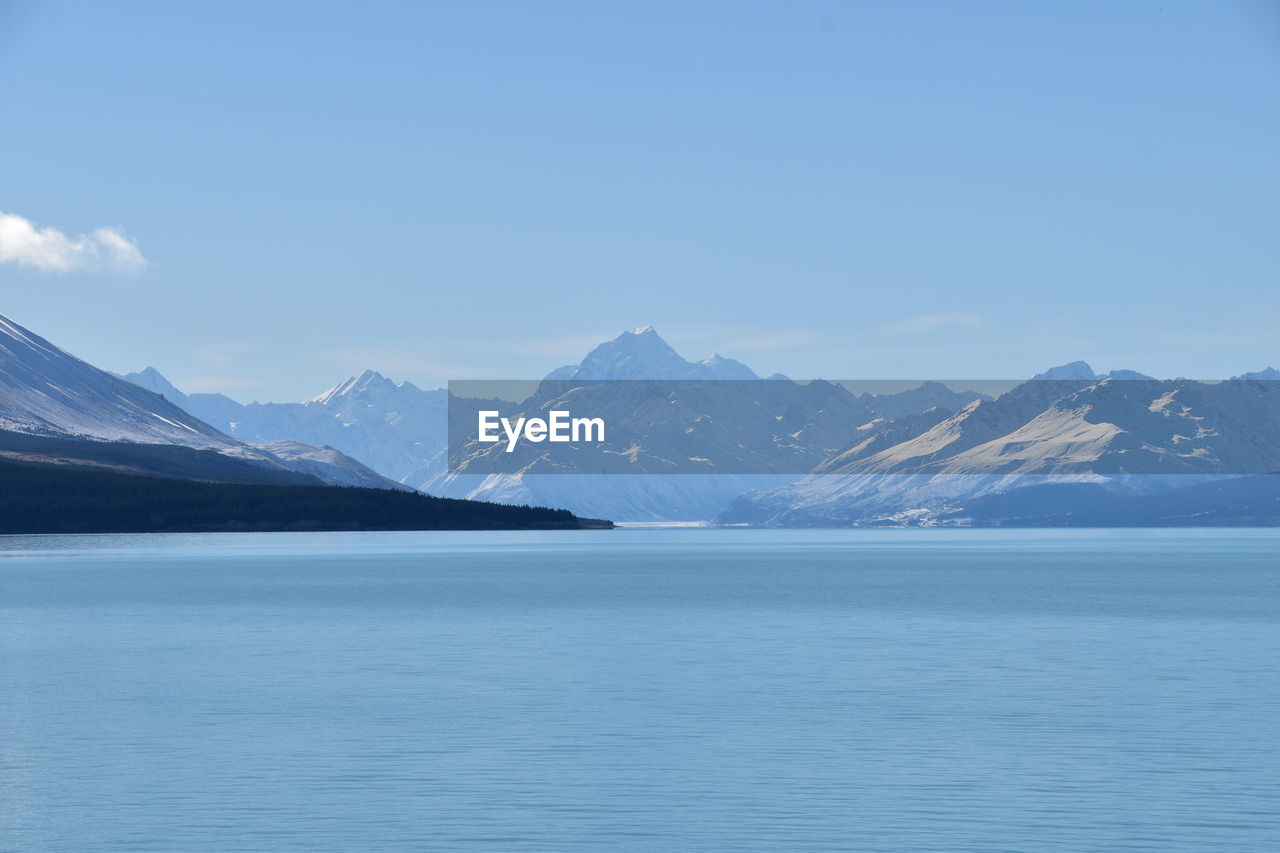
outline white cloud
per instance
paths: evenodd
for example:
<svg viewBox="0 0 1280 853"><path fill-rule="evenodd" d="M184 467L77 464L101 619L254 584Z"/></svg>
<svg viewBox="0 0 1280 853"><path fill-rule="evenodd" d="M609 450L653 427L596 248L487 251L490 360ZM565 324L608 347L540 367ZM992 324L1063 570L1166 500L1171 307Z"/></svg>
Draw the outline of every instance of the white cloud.
<svg viewBox="0 0 1280 853"><path fill-rule="evenodd" d="M952 313L939 313L915 316L889 327L888 331L896 333L929 333L950 330L975 330L985 325L985 319L978 314L967 312L954 312Z"/></svg>
<svg viewBox="0 0 1280 853"><path fill-rule="evenodd" d="M52 227L39 228L29 220L16 214L0 212L0 263L10 263L49 272L68 272L79 271L125 273L138 272L147 266L147 262L134 242L114 228L104 227L95 229L89 233L70 236Z"/></svg>

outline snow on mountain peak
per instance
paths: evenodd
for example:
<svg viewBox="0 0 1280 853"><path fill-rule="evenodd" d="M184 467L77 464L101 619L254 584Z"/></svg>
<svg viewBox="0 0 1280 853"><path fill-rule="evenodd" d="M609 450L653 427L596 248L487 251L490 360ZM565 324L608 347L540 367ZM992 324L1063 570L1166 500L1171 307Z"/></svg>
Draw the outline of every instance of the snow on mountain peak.
<svg viewBox="0 0 1280 853"><path fill-rule="evenodd" d="M714 353L699 363L707 372L706 378L715 379L726 379L743 380L760 378L748 366L737 360L722 356L718 353Z"/></svg>
<svg viewBox="0 0 1280 853"><path fill-rule="evenodd" d="M740 362L716 354L701 362L689 362L678 353L650 326L644 326L631 331L626 331L592 349L579 364L558 368L545 378L553 380L573 379L628 380L753 379L758 378L752 370Z"/></svg>
<svg viewBox="0 0 1280 853"><path fill-rule="evenodd" d="M347 379L322 393L303 401L303 405L325 405L338 398L351 396L374 389L396 389L395 383L373 369L366 369L358 375Z"/></svg>

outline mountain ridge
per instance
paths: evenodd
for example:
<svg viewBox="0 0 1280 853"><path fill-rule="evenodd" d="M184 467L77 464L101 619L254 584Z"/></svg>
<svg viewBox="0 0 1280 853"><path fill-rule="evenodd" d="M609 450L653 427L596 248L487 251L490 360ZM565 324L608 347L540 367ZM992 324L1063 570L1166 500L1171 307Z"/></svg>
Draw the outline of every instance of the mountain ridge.
<svg viewBox="0 0 1280 853"><path fill-rule="evenodd" d="M396 383L376 371L367 369L298 404L243 404L196 395L185 398L196 412L238 436L266 441L293 439L338 448L397 481L440 495L561 504L585 512L637 520L701 520L722 514L745 494L778 490L796 504L779 510L789 519L809 503L836 506L844 494L860 494L859 502L878 511L908 509L917 498L936 506L1012 489L1018 481L1030 483L1038 455L1068 454L1053 464L1056 478L1099 483L1104 489L1152 490L1148 475L1131 475L1124 486L1087 470L1090 450L1112 445L1120 453L1157 459L1156 451L1122 448L1124 433L1054 403L1061 397L1099 386L1128 388L1131 398L1151 377L1133 370L1096 371L1086 361L1053 366L997 397L929 381L901 392L856 395L868 410L848 417L861 422L850 443L814 464L812 476L844 478L847 484L839 489L826 482L809 496L795 493L797 475L709 474L699 478L565 476L530 473L478 475L449 473L444 447L447 391L424 391L407 382ZM579 363L550 372L548 379L706 379L718 366L741 378L759 377L750 367L714 354L701 362L684 359L650 326L623 332L591 349ZM1122 407L1135 422L1192 424L1188 417L1143 411L1156 403L1154 396L1140 405L1098 397L1092 404ZM940 468L980 464L990 470L965 482ZM136 375L139 380L178 391L154 370ZM412 412L411 399L425 400L436 394L431 406ZM1265 379L1280 372L1269 368L1240 377ZM1194 471L1194 457L1178 463ZM1166 458L1179 461L1170 444ZM1172 441L1176 432L1159 440Z"/></svg>
<svg viewBox="0 0 1280 853"><path fill-rule="evenodd" d="M181 406L187 399L153 368L141 379L179 400L172 400L144 386L91 365L0 314L0 431L63 440L47 458L83 464L120 454L116 444L171 446L196 451L210 451L227 458L226 473L243 472L240 462L259 467L291 483L298 473L318 483L404 488L355 461L333 457L316 460L298 447L283 448L283 456L227 435ZM29 460L41 452L30 444L22 451ZM134 459L137 466L157 457L143 454ZM208 458L201 465L212 473Z"/></svg>

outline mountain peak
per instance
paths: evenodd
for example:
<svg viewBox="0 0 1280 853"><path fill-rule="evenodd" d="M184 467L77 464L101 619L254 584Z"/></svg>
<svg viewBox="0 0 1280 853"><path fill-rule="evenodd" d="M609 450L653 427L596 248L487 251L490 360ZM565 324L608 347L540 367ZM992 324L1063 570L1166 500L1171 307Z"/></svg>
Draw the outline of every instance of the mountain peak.
<svg viewBox="0 0 1280 853"><path fill-rule="evenodd" d="M370 369L366 369L353 379L357 387L366 387L373 384L394 384L388 379L376 370Z"/></svg>
<svg viewBox="0 0 1280 853"><path fill-rule="evenodd" d="M1079 360L1051 368L1032 377L1032 381L1053 380L1059 381L1066 380L1091 380L1101 378L1088 363L1083 360Z"/></svg>
<svg viewBox="0 0 1280 853"><path fill-rule="evenodd" d="M1140 372L1128 369L1112 370L1107 373L1097 373L1086 361L1076 361L1054 367L1032 377L1032 381L1044 380L1067 381L1116 380L1129 381L1154 381L1154 378Z"/></svg>
<svg viewBox="0 0 1280 853"><path fill-rule="evenodd" d="M1155 378L1137 371L1125 369L1109 371L1106 375L1106 379L1126 381L1153 381Z"/></svg>
<svg viewBox="0 0 1280 853"><path fill-rule="evenodd" d="M625 332L593 348L579 364L562 367L549 374L547 380L587 379L631 380L752 379L758 378L750 368L740 362L716 354L701 362L690 362L677 353L652 327L647 325Z"/></svg>
<svg viewBox="0 0 1280 853"><path fill-rule="evenodd" d="M186 399L186 395L176 387L153 366L148 366L141 371L120 376L125 380L162 396L170 401L181 405Z"/></svg>
<svg viewBox="0 0 1280 853"><path fill-rule="evenodd" d="M737 360L722 356L718 353L714 353L699 363L703 367L707 370L706 378L715 379L734 379L739 380L760 378L748 366Z"/></svg>
<svg viewBox="0 0 1280 853"><path fill-rule="evenodd" d="M1268 367L1258 371L1248 372L1231 378L1234 380L1256 380L1275 381L1280 380L1280 371L1272 367Z"/></svg>
<svg viewBox="0 0 1280 853"><path fill-rule="evenodd" d="M372 390L387 389L395 389L395 384L377 371L370 369L366 369L357 376L351 377L320 394L303 401L304 405L316 404L325 405L339 398L350 397Z"/></svg>

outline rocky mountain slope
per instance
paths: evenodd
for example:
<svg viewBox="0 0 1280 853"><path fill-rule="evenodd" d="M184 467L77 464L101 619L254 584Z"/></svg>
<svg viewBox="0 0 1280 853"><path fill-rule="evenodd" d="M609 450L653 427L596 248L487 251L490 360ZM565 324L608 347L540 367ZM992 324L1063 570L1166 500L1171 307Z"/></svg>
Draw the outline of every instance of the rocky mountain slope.
<svg viewBox="0 0 1280 853"><path fill-rule="evenodd" d="M1083 370L1070 366L1020 385L995 400L974 402L955 415L902 421L897 427L854 444L816 468L812 476L782 488L741 496L720 521L773 525L837 525L883 523L960 523L968 507L983 499L988 516L998 494L1012 508L1019 497L1043 499L1047 489L1058 488L1091 502L1086 484L1118 498L1170 492L1206 481L1280 470L1280 383L1252 379L1212 383L1187 380L1155 381L1128 372L1100 378Z"/></svg>
<svg viewBox="0 0 1280 853"><path fill-rule="evenodd" d="M317 464L317 448L283 447L277 452L230 437L159 394L88 364L7 318L0 315L0 457L30 462L47 461L181 477L181 471L201 471L206 479L227 480L253 472L252 481L274 478L283 483L307 482L401 488L355 460L332 456Z"/></svg>

